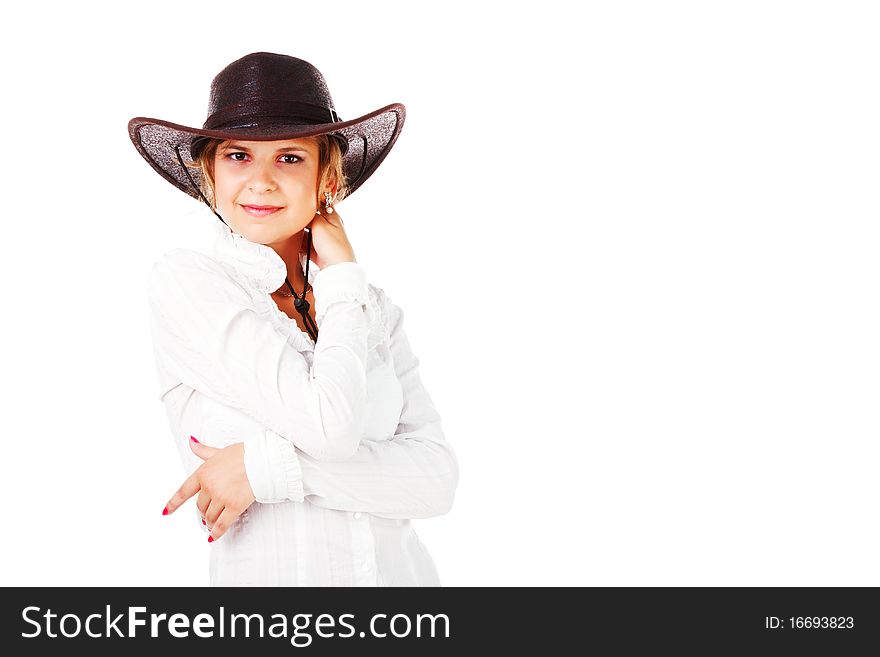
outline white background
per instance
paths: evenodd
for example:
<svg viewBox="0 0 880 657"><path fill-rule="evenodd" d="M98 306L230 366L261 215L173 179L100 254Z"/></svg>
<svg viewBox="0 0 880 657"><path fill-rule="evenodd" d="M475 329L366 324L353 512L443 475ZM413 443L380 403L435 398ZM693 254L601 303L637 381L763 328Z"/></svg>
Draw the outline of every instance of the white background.
<svg viewBox="0 0 880 657"><path fill-rule="evenodd" d="M202 245L214 215L159 177L135 151L127 135L127 120L142 115L200 127L205 119L210 81L227 63L261 49L302 57L323 71L341 117L354 118L395 101L407 105L407 120L399 141L377 173L340 209L360 263L406 313L406 329L462 470L455 505L448 515L414 522L447 585L880 585L878 503L880 319L877 308L880 181L880 17L870 2L604 2L600 3L212 2L13 4L4 15L2 133L3 428L2 585L205 585L209 549L188 508L164 518L160 510L184 478L155 381L147 312L146 277L152 263L170 248Z"/></svg>

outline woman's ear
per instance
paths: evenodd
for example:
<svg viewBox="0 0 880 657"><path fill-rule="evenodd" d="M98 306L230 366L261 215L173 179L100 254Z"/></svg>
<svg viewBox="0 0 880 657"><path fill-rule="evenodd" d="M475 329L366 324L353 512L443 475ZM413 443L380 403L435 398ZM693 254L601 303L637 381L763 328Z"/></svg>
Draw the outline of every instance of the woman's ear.
<svg viewBox="0 0 880 657"><path fill-rule="evenodd" d="M338 190L338 181L335 174L331 173L326 183L326 190L330 192L334 200Z"/></svg>

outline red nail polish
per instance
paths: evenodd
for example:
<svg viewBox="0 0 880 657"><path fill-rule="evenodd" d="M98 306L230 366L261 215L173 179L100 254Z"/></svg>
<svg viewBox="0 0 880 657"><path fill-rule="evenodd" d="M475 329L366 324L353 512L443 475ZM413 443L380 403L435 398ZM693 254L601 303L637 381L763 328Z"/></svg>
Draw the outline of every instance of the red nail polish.
<svg viewBox="0 0 880 657"><path fill-rule="evenodd" d="M203 518L202 520L202 524L205 525L206 525L206 522Z"/></svg>
<svg viewBox="0 0 880 657"><path fill-rule="evenodd" d="M199 442L194 436L190 436L193 441L197 443L199 443Z"/></svg>
<svg viewBox="0 0 880 657"><path fill-rule="evenodd" d="M212 540L214 540L212 536L209 536L208 541L210 543L214 541Z"/></svg>
<svg viewBox="0 0 880 657"><path fill-rule="evenodd" d="M163 510L162 514L163 516L168 514L168 512L167 505Z"/></svg>

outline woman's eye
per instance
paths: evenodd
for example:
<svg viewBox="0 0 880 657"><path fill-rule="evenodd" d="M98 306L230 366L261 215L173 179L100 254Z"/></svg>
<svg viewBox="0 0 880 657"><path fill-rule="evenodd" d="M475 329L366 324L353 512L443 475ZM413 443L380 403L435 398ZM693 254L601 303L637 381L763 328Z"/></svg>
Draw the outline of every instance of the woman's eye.
<svg viewBox="0 0 880 657"><path fill-rule="evenodd" d="M232 152L227 154L227 157L237 162L242 162L247 156L247 154L243 152ZM290 154L286 154L281 157L284 158L295 158L295 161L287 161L286 163L294 164L302 159L298 155ZM241 160L235 157L240 155L244 157Z"/></svg>

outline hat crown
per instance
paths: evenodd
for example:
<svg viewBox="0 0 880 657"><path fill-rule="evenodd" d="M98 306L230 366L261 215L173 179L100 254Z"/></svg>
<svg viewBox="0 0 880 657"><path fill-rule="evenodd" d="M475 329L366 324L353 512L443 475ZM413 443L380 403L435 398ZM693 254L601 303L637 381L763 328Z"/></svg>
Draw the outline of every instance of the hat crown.
<svg viewBox="0 0 880 657"><path fill-rule="evenodd" d="M208 107L208 117L203 127L209 129L233 127L255 121L264 124L270 123L273 117L290 124L292 118L304 124L315 123L331 123L337 120L333 101L324 77L318 69L307 61L292 56L266 52L255 52L247 55L229 64L212 79Z"/></svg>

